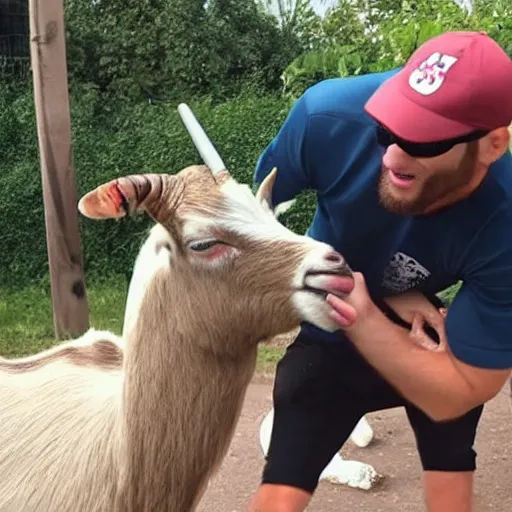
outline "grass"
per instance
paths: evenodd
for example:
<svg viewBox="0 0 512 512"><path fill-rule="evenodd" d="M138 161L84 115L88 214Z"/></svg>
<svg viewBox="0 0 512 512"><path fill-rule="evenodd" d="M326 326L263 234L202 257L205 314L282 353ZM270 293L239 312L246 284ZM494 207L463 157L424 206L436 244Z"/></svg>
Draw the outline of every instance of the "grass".
<svg viewBox="0 0 512 512"><path fill-rule="evenodd" d="M9 357L24 355L49 347L57 342L54 337L51 296L49 289L45 286L34 286L17 291L0 290L0 354ZM126 291L126 285L122 277L116 280L94 285L88 288L88 295L90 314L90 324L98 329L109 329L117 333L121 331Z"/></svg>
<svg viewBox="0 0 512 512"><path fill-rule="evenodd" d="M278 362L284 354L285 347L281 346L269 345L263 345L263 344L259 346L258 353L257 367L256 369L257 373L262 375L273 376L275 371L276 366Z"/></svg>
<svg viewBox="0 0 512 512"><path fill-rule="evenodd" d="M35 285L18 291L13 291L0 288L0 355L7 357L18 357L31 354L50 347L58 342L54 336L51 297L49 289L46 285L36 286ZM88 297L90 321L90 325L97 329L108 329L117 334L121 333L127 290L127 284L124 276L100 283L88 284ZM272 374L276 364L284 351L282 343L277 346L270 344L260 346L257 369L258 373Z"/></svg>

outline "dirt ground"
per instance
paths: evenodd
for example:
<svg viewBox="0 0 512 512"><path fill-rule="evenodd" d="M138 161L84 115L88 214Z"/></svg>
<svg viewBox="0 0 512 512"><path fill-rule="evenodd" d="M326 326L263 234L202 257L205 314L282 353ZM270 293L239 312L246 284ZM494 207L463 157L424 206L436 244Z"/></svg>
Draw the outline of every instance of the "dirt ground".
<svg viewBox="0 0 512 512"><path fill-rule="evenodd" d="M338 512L346 509L352 512L425 512L422 495L420 465L415 450L413 436L402 409L394 409L368 415L375 437L367 448L358 448L349 441L340 454L345 458L372 464L384 478L374 489L367 491L321 482L307 512ZM244 512L251 495L257 488L263 463L263 457L259 442L259 425L271 406L272 380L257 376L249 387L244 406L230 449L217 475L212 480L197 512ZM476 512L492 511L503 512L512 510L512 416L507 393L508 387L487 405L482 418L476 444L478 469L476 476Z"/></svg>

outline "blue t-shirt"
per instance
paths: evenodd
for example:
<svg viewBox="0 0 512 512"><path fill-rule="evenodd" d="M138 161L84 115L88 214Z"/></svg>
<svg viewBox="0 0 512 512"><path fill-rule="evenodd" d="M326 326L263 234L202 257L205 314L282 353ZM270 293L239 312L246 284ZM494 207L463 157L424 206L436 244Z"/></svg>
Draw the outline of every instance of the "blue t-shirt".
<svg viewBox="0 0 512 512"><path fill-rule="evenodd" d="M377 298L414 288L426 293L437 293L460 280L464 283L450 308L446 322L450 348L458 359L468 364L486 368L512 368L512 156L509 151L493 165L480 187L468 198L436 213L418 216L405 216L387 212L378 202L378 182L384 150L377 145L375 122L364 110L364 104L381 83L398 70L387 72L354 77L325 80L308 89L304 95L296 101L282 127L258 160L254 178L259 184L275 165L278 169L273 195L274 205L292 199L302 190L313 189L317 194L317 206L312 224L308 231L309 236L330 244L343 255L352 269L363 273L372 297ZM319 339L340 341L341 332L327 333L309 324L303 324L302 328L311 330Z"/></svg>

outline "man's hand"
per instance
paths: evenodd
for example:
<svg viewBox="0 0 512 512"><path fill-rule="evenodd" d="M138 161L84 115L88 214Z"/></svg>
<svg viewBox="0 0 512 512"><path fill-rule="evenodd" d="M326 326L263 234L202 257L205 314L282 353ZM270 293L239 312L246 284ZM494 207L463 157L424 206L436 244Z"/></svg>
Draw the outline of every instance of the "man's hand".
<svg viewBox="0 0 512 512"><path fill-rule="evenodd" d="M344 300L330 294L326 299L333 309L332 317L346 333L349 339L365 358L392 385L406 398L435 420L447 420L458 417L493 397L501 388L510 374L510 370L494 370L474 367L464 363L456 358L450 350L444 327L443 313L427 309L419 313L414 310L414 301L418 306L418 297L409 296L412 300L407 304L405 295L400 299L395 299L395 307L401 311L400 315L413 320L410 332L390 321L371 300L362 274L354 272L354 289ZM425 319L438 333L442 343L434 346L427 334L422 332Z"/></svg>
<svg viewBox="0 0 512 512"><path fill-rule="evenodd" d="M340 326L343 330L355 330L378 308L373 302L368 292L363 275L359 272L353 272L354 285L352 291L343 299L331 294L327 295L327 301L333 309L331 316Z"/></svg>
<svg viewBox="0 0 512 512"><path fill-rule="evenodd" d="M425 320L437 331L444 323L444 319L447 311L443 308L442 310L437 309L422 293L415 290L411 290L406 292L384 298L384 301L407 323L412 324L414 319L417 314L421 314Z"/></svg>
<svg viewBox="0 0 512 512"><path fill-rule="evenodd" d="M392 308L395 313L412 326L409 333L411 340L430 350L446 350L447 342L445 328L446 309L438 309L420 292L412 290L385 298L385 302ZM345 330L355 330L378 309L370 298L362 273L354 272L354 286L352 291L344 300L331 294L326 299L333 309L332 315L336 322ZM438 334L441 343L435 343L424 330L425 324L430 325Z"/></svg>
<svg viewBox="0 0 512 512"><path fill-rule="evenodd" d="M428 350L439 352L443 352L447 350L447 340L444 322L445 309L439 312L439 322L436 321L435 326L428 322L422 313L416 313L413 318L411 329L409 333L409 336L411 340L420 346ZM425 332L425 324L428 323L437 333L441 342L437 343Z"/></svg>
<svg viewBox="0 0 512 512"><path fill-rule="evenodd" d="M409 335L412 341L427 349L437 351L445 351L447 348L447 340L445 326L445 321L447 312L446 308L437 309L421 292L413 290L399 294L384 299L390 308L407 323L411 324L411 329ZM426 323L437 332L440 342L436 343L425 331Z"/></svg>

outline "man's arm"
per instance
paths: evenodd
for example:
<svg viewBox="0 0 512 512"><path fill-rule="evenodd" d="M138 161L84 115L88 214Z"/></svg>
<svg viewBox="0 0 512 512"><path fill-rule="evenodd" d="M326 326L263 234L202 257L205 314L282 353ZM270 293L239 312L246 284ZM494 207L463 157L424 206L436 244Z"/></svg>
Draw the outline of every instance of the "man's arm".
<svg viewBox="0 0 512 512"><path fill-rule="evenodd" d="M377 308L359 328L348 332L348 336L360 352L405 398L413 403L433 419L439 421L452 419L462 415L471 409L489 400L499 392L510 374L510 369L486 369L468 365L457 359L447 346L435 351L426 349L411 342L408 332L390 321Z"/></svg>
<svg viewBox="0 0 512 512"><path fill-rule="evenodd" d="M453 419L494 397L501 389L509 376L512 365L504 360L500 367L484 368L467 363L457 358L449 347L450 341L446 339L446 334L441 330L440 334L445 340L437 350L430 350L412 342L408 331L390 321L369 298L362 274L356 273L354 289L345 301L331 295L327 299L334 309L333 315L355 346L368 361L403 396L422 410L433 419L439 421ZM469 291L463 287L459 292L462 296L455 299L454 306L459 326L461 321L471 323L471 319L459 316L465 310L457 309L464 305ZM357 319L349 327L343 317L352 318L355 310ZM512 311L503 313L508 321L512 323ZM508 353L508 362L512 357L512 342ZM453 313L449 308L447 322ZM474 315L473 322L480 321ZM441 326L433 326L439 331ZM474 327L475 333L480 329Z"/></svg>

